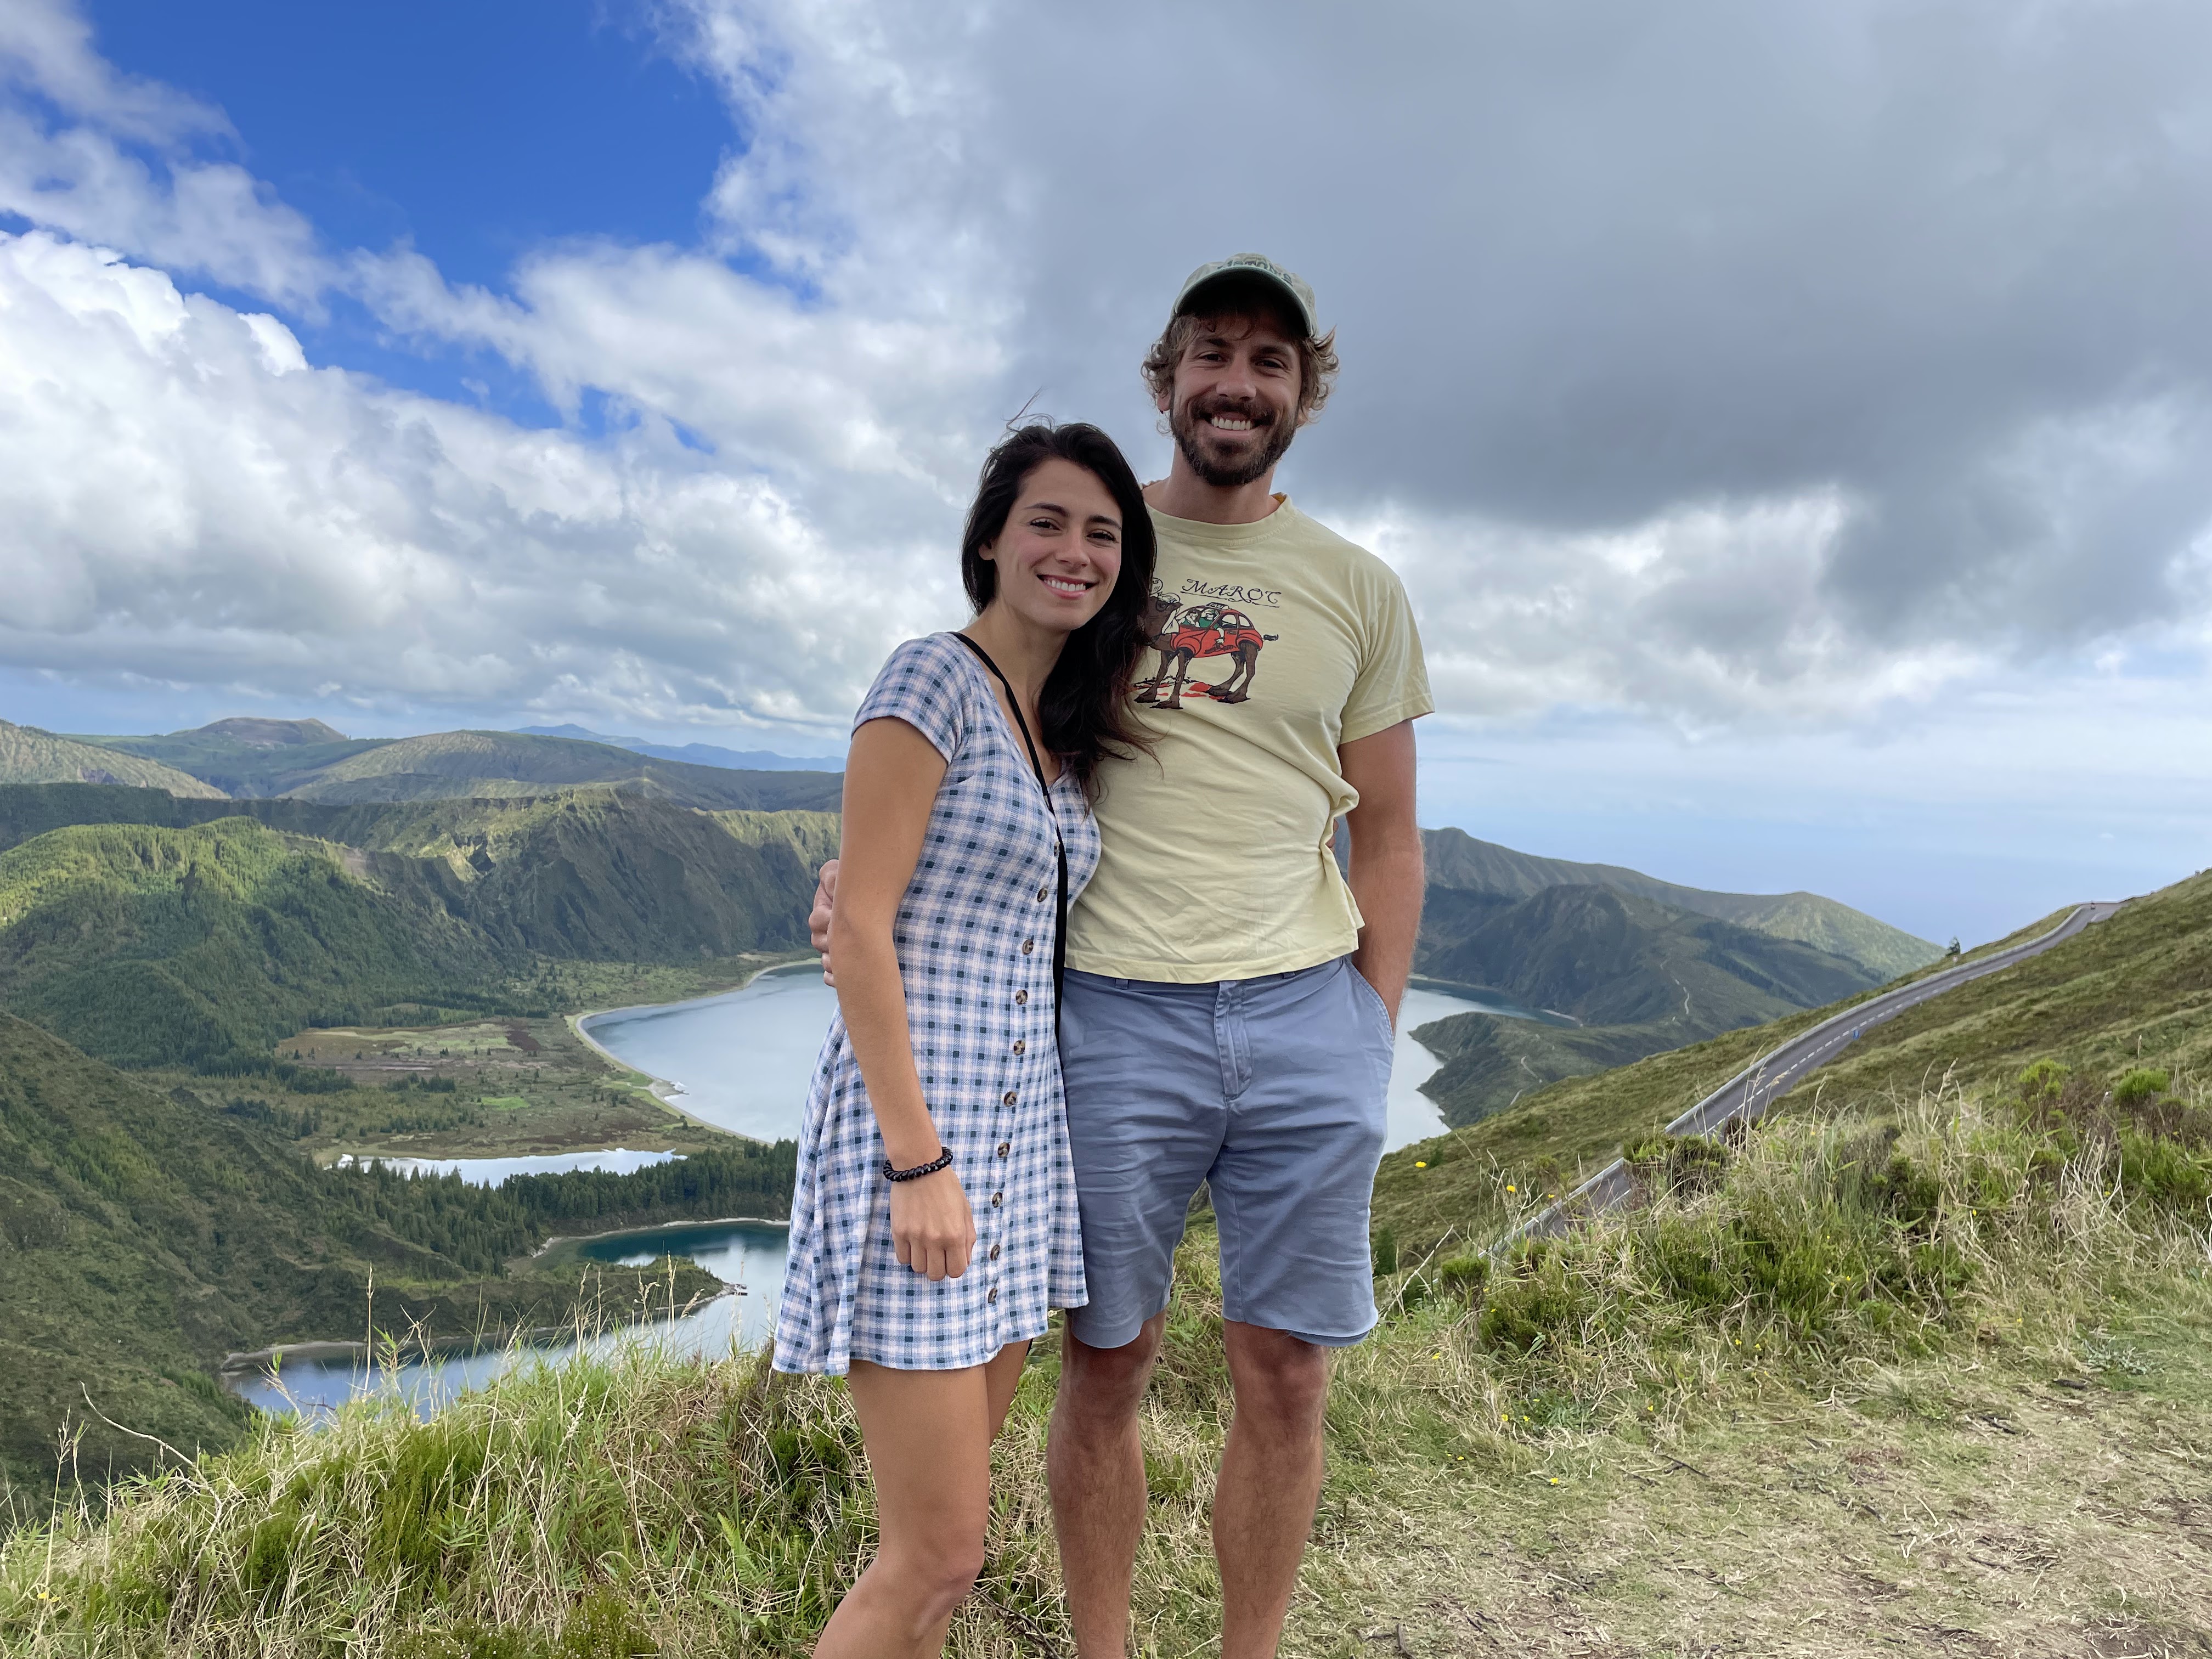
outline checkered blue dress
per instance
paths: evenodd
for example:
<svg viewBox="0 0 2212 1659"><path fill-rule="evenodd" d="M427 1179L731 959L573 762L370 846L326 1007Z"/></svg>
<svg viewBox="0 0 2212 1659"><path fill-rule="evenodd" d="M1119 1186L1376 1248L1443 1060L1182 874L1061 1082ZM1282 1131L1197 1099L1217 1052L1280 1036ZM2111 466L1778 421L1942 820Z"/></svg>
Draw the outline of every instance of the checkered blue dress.
<svg viewBox="0 0 2212 1659"><path fill-rule="evenodd" d="M880 1174L885 1148L841 1015L833 1019L813 1076L802 1130L774 1362L778 1370L845 1374L854 1358L900 1370L953 1370L982 1364L1004 1346L1042 1334L1049 1309L1087 1301L1057 1046L1053 968L1056 879L1054 817L1066 850L1071 903L1097 866L1100 840L1087 801L1066 772L1052 787L1049 811L1021 739L1000 708L988 671L953 635L938 635L900 645L878 678L854 722L896 717L920 730L948 764L893 932L924 1099L973 1206L978 1236L972 1263L963 1277L934 1282L896 1261L889 1227L890 1186Z"/></svg>

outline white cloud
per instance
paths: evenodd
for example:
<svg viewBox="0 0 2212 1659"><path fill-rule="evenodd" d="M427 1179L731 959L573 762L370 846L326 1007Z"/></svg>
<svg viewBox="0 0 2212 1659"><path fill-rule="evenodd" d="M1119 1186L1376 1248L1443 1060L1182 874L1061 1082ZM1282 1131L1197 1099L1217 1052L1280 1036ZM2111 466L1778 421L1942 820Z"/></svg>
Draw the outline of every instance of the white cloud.
<svg viewBox="0 0 2212 1659"><path fill-rule="evenodd" d="M950 539L984 442L1031 393L1160 458L1133 365L1182 270L1236 246L1266 246L1315 277L1347 356L1343 389L1285 468L1300 501L1397 562L1417 598L1450 715L1480 721L1555 709L1627 711L1688 731L1866 723L2042 661L2063 678L2100 659L2190 677L2212 630L2212 323L2195 208L2212 175L2212 23L2185 3L1817 6L1761 14L1715 3L1413 12L1236 3L1076 13L994 3L913 9L862 0L665 0L666 42L722 88L741 137L719 171L700 247L571 241L526 252L500 291L457 287L410 249L338 250L239 167L202 153L222 116L102 64L74 9L27 0L0 27L0 62L46 101L0 112L0 207L121 259L34 234L9 246L0 378L35 476L0 483L0 564L26 582L0 656L57 666L504 709L525 703L630 723L836 718L892 638L952 615ZM614 433L544 432L311 365L283 324L188 296L165 274L223 285L296 319L343 291L420 349L497 352L572 416L605 393Z"/></svg>
<svg viewBox="0 0 2212 1659"><path fill-rule="evenodd" d="M0 477L0 586L12 599L0 621L0 656L20 665L201 684L252 684L281 696L334 696L367 707L550 708L672 725L830 720L850 704L907 612L950 605L951 581L896 534L831 549L770 481L710 465L652 419L596 444L381 387L336 369L307 368L289 329L179 290L164 274L42 233L0 239L0 436L11 464Z"/></svg>

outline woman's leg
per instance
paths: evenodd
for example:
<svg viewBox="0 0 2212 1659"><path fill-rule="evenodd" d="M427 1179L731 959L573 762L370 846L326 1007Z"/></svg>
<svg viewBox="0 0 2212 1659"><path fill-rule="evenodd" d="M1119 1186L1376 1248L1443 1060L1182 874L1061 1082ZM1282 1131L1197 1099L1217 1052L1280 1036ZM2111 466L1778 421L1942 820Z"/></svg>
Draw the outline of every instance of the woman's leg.
<svg viewBox="0 0 2212 1659"><path fill-rule="evenodd" d="M876 1557L835 1611L815 1649L817 1659L931 1659L940 1651L952 1613L969 1591L981 1565L989 1509L989 1443L1011 1402L1026 1344L1004 1348L985 1364L953 1371L898 1370L855 1360L848 1378L876 1488L879 1538Z"/></svg>

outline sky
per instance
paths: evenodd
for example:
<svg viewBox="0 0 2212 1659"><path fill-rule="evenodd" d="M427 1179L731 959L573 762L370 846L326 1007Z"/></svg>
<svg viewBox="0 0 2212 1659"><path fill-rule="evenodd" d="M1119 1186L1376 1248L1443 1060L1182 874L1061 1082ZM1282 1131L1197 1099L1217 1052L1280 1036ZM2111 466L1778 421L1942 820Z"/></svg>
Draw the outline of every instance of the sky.
<svg viewBox="0 0 2212 1659"><path fill-rule="evenodd" d="M1185 271L1255 248L1308 276L1345 362L1337 392L1278 473L1299 505L1391 562L1415 602L1440 710L1421 726L1423 819L1541 854L1620 863L1709 888L1822 891L1933 939L1992 938L2071 901L2144 891L2212 863L2212 12L2192 0L1764 0L1039 7L985 0L496 0L363 8L13 0L0 9L0 718L76 732L170 731L232 714L313 716L362 736L539 723L826 756L891 643L961 620L955 540L983 450L1023 407L1105 425L1152 477L1169 454L1135 368Z"/></svg>

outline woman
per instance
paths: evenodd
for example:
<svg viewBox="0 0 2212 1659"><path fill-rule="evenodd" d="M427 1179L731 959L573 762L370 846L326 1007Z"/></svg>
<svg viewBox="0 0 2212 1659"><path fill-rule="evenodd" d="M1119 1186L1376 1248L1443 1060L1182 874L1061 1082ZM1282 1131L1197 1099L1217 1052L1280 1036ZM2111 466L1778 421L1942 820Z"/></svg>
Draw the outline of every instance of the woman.
<svg viewBox="0 0 2212 1659"><path fill-rule="evenodd" d="M1096 868L1099 844L1089 801L1103 758L1140 745L1127 710L1154 560L1153 531L1134 477L1114 443L1094 426L1022 426L988 457L962 542L962 579L977 614L963 631L908 641L894 653L859 710L845 777L839 896L831 933L839 1005L814 1078L803 1130L774 1364L781 1370L847 1373L878 1491L878 1556L835 1612L815 1652L823 1659L934 1655L984 1559L990 1449L1048 1310L1086 1301L1055 1033L1065 910Z"/></svg>

